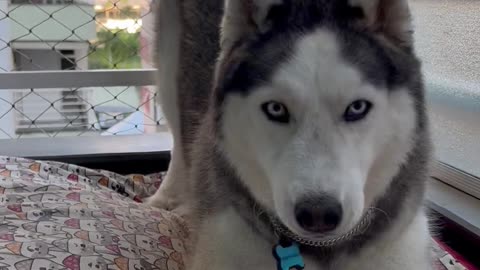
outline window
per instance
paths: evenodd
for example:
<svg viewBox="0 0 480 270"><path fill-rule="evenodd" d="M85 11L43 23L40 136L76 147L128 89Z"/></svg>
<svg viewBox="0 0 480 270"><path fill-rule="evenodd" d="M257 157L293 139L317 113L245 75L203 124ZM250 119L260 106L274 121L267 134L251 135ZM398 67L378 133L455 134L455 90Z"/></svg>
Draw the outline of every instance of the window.
<svg viewBox="0 0 480 270"><path fill-rule="evenodd" d="M149 77L151 73L152 29L152 16L150 0L128 0L124 1L94 0L75 1L69 0L13 0L0 2L0 53L0 68L6 77L2 82L3 89L6 81L12 80L10 88L0 90L0 139L12 139L73 136L101 136L125 134L147 134L165 131L165 127L154 101L156 92ZM99 74L104 74L99 81L91 80ZM61 73L61 71L75 71L74 75ZM93 70L102 70L97 72L93 75Z"/></svg>
<svg viewBox="0 0 480 270"><path fill-rule="evenodd" d="M450 0L443 1L431 0L411 0L416 36L416 48L423 62L426 84L428 94L432 130L437 158L441 163L436 165L434 171L436 177L480 199L480 166L480 22L479 18L480 10L480 2L465 0L460 1Z"/></svg>

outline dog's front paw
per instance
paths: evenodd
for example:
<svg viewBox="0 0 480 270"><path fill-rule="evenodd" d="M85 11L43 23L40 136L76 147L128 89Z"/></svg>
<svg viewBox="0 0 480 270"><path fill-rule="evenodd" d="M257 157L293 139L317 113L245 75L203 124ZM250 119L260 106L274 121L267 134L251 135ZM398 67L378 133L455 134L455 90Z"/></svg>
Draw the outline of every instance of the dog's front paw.
<svg viewBox="0 0 480 270"><path fill-rule="evenodd" d="M167 194L160 189L156 194L144 200L144 203L149 206L161 209L172 212L181 217L187 219L190 215L191 209L186 202L177 196L171 196Z"/></svg>
<svg viewBox="0 0 480 270"><path fill-rule="evenodd" d="M150 197L144 200L144 203L150 206L169 211L172 211L176 209L180 205L180 201L174 196L170 196L166 194L160 190L157 193Z"/></svg>

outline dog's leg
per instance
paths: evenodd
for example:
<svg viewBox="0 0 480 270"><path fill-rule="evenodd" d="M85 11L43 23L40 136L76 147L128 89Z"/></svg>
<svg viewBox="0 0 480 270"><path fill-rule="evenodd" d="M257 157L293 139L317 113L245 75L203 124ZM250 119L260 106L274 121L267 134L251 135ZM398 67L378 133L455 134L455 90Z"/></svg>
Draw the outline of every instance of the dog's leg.
<svg viewBox="0 0 480 270"><path fill-rule="evenodd" d="M185 217L189 215L189 209L186 198L190 191L190 187L183 161L179 152L174 149L172 152L172 159L166 176L158 191L152 196L146 200L146 204L156 207L171 211L173 211L180 216Z"/></svg>
<svg viewBox="0 0 480 270"><path fill-rule="evenodd" d="M159 90L159 101L173 136L174 146L171 154L172 156L168 172L165 179L157 193L146 200L149 205L169 210L184 212L181 208L183 194L188 190L189 182L186 176L187 169L184 162L182 145L181 144L181 133L179 97L178 80L180 49L180 43L182 27L180 17L181 1L175 0L163 0L161 1L155 1L157 21L156 23L157 31L157 39L156 58L158 69L159 70L157 75Z"/></svg>

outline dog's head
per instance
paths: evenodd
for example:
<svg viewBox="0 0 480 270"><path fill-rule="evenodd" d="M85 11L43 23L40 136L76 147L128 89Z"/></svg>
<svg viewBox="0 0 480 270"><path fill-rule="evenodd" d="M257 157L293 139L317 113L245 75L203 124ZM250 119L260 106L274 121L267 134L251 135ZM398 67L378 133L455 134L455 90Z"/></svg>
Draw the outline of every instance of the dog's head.
<svg viewBox="0 0 480 270"><path fill-rule="evenodd" d="M253 197L264 207L274 214L292 231L300 236L318 239L344 234L356 226L364 215L385 192L413 148L423 113L423 97L419 63L414 55L410 17L407 0L227 0L222 27L222 52L216 74L216 103L220 148Z"/></svg>

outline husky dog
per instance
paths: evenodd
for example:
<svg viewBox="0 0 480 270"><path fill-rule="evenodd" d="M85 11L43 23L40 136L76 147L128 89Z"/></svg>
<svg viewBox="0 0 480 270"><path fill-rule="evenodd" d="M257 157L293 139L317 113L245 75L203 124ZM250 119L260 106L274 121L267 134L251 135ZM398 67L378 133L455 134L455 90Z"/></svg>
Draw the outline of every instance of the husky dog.
<svg viewBox="0 0 480 270"><path fill-rule="evenodd" d="M290 269L280 258L271 254L272 247L299 247L299 253L287 259L302 257L307 269L337 269L348 270L387 269L391 270L430 269L429 251L430 237L423 207L430 155L430 141L420 64L414 52L411 19L407 0L224 0L160 0L159 5L159 78L163 107L174 137L172 160L166 181L149 203L162 207L182 209L189 213L195 231L194 250L188 269L198 270L251 269Z"/></svg>

